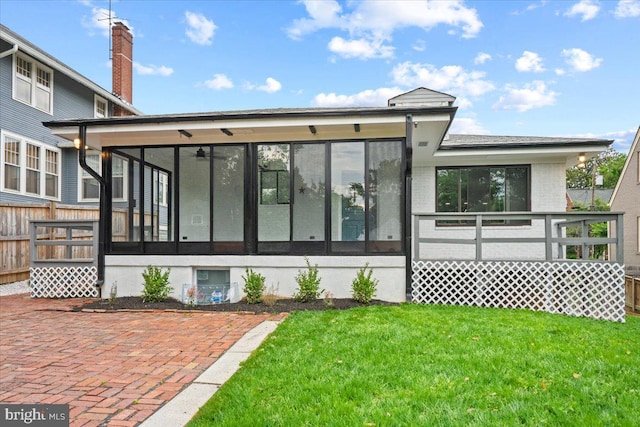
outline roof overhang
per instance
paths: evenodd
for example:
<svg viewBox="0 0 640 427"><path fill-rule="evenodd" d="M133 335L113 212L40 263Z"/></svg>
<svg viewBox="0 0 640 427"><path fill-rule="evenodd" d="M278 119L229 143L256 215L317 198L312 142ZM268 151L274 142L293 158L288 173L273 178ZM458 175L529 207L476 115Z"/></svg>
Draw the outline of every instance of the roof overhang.
<svg viewBox="0 0 640 427"><path fill-rule="evenodd" d="M435 140L441 141L456 111L456 107L434 108L385 108L263 110L236 112L124 117L120 118L54 121L45 123L53 133L70 141L77 137L80 126L85 126L87 133L87 145L92 148L127 146L198 145L205 144L250 143L289 141L320 141L346 139L405 138L409 120L413 130L420 129Z"/></svg>

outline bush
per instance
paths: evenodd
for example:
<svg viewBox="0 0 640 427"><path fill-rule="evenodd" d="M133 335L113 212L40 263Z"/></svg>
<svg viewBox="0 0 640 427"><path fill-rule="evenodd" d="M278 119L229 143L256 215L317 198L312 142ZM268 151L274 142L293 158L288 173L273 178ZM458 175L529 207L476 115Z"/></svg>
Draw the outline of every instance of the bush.
<svg viewBox="0 0 640 427"><path fill-rule="evenodd" d="M261 302L263 298L263 293L265 289L265 277L249 268L245 268L246 276L243 276L245 283L243 290L246 296L246 299L248 303L252 304Z"/></svg>
<svg viewBox="0 0 640 427"><path fill-rule="evenodd" d="M142 274L145 282L142 294L142 298L144 302L158 302L166 300L168 296L172 291L173 289L169 284L169 278L170 268L168 268L165 273L161 267L148 266L146 270Z"/></svg>
<svg viewBox="0 0 640 427"><path fill-rule="evenodd" d="M307 271L301 271L299 270L296 276L296 281L298 285L298 290L293 296L294 299L301 302L309 302L318 298L324 290L319 287L321 279L318 276L318 267L316 263L315 267L311 265L307 257L304 258L307 265Z"/></svg>
<svg viewBox="0 0 640 427"><path fill-rule="evenodd" d="M366 271L368 267L368 262L364 268L360 269L352 283L352 298L359 303L368 304L376 294L377 284L378 286L378 280L372 278L372 269L369 269L368 274Z"/></svg>

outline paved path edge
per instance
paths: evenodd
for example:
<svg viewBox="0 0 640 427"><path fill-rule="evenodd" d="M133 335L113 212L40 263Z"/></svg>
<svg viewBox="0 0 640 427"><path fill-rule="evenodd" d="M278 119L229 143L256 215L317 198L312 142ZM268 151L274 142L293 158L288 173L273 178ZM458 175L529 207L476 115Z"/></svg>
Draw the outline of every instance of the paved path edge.
<svg viewBox="0 0 640 427"><path fill-rule="evenodd" d="M230 348L215 362L187 387L139 425L142 427L185 426L197 412L215 393L239 368L241 363L247 359L254 350L258 348L267 336L273 332L281 321L265 321L248 332Z"/></svg>

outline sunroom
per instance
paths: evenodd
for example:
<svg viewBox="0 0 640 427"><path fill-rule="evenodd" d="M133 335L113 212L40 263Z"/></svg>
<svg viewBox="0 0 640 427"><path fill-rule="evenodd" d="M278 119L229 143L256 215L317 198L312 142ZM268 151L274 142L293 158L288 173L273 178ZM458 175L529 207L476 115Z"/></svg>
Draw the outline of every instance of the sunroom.
<svg viewBox="0 0 640 427"><path fill-rule="evenodd" d="M480 137L447 134L456 111L455 97L421 88L389 100L389 107L296 109L278 109L57 121L46 124L58 135L78 142L81 166L100 184L101 211L98 280L104 298L115 283L120 296L141 294L141 274L148 265L171 268L171 280L178 298L183 287L225 284L236 287L230 299L239 298L246 267L265 275L269 289L279 295L290 296L296 289L295 275L306 266L305 258L319 266L323 288L337 298L349 297L351 282L360 268L369 265L380 283L376 297L384 300L476 304L510 306L562 311L555 302L558 288L565 297L567 280L575 282L576 271L564 272L567 245L618 244L623 229L613 238L595 241L584 233L578 238L567 238L567 226L587 227L593 221L621 222L617 214L572 216L565 211L564 170L582 158L598 154L612 142L607 140L519 137ZM614 293L613 311L618 314L618 263L599 263L593 268L586 258L578 270L597 271L594 287L604 289L604 300ZM102 175L84 161L90 149L102 154ZM496 293L495 287L507 281L510 289Z"/></svg>

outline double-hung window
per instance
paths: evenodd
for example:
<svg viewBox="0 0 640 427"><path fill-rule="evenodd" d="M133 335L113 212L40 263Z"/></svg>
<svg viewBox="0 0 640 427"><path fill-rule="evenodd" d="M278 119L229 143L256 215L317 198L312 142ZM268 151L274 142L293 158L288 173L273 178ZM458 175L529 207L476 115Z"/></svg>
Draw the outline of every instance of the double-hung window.
<svg viewBox="0 0 640 427"><path fill-rule="evenodd" d="M53 95L53 70L26 56L21 54L16 54L14 63L13 98L17 100L52 115Z"/></svg>
<svg viewBox="0 0 640 427"><path fill-rule="evenodd" d="M102 118L109 117L108 102L103 98L95 94L94 99L94 117L98 118Z"/></svg>
<svg viewBox="0 0 640 427"><path fill-rule="evenodd" d="M115 201L124 201L126 197L127 184L126 175L127 160L121 157L114 155L112 159L112 196ZM80 181L78 200L84 202L99 202L100 190L99 184L88 172L79 167L79 183ZM94 151L86 151L86 161L87 165L100 174L102 174L102 165L100 152Z"/></svg>
<svg viewBox="0 0 640 427"><path fill-rule="evenodd" d="M57 148L28 139L19 135L3 132L1 137L2 147L0 153L2 169L1 184L2 190L15 193L37 197L58 200L60 192L60 153Z"/></svg>

